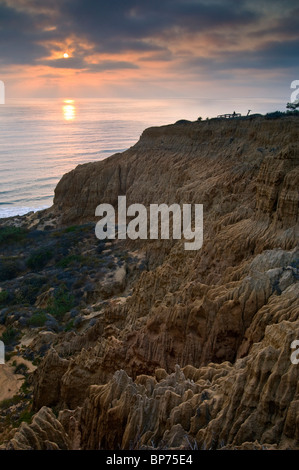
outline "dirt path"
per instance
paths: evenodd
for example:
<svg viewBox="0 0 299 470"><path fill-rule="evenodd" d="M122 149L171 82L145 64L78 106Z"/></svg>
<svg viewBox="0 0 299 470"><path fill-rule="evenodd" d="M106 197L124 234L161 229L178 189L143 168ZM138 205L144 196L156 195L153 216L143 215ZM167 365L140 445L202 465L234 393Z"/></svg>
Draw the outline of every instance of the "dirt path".
<svg viewBox="0 0 299 470"><path fill-rule="evenodd" d="M0 402L6 399L12 398L17 393L23 382L25 376L17 374L14 374L14 368L7 364L2 364L0 367Z"/></svg>

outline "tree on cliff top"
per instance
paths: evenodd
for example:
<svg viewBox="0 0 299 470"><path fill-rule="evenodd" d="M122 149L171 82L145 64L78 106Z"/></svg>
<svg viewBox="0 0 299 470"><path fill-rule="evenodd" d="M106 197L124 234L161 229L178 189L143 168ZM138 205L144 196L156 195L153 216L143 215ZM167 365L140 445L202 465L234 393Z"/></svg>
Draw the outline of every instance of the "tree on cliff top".
<svg viewBox="0 0 299 470"><path fill-rule="evenodd" d="M288 102L286 106L287 109L296 110L298 107L299 109L299 100L297 100L293 102Z"/></svg>

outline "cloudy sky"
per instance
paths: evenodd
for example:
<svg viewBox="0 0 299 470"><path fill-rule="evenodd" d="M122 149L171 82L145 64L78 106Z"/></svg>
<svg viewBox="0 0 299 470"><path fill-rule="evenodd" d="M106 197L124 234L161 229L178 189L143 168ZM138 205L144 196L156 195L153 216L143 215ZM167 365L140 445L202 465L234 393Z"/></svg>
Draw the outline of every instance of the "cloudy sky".
<svg viewBox="0 0 299 470"><path fill-rule="evenodd" d="M298 26L299 0L80 0L0 0L0 77L5 83L8 96L21 97L57 97L67 95L77 97L192 98L255 98L288 101L291 93L290 86L292 81L299 78L299 30Z"/></svg>

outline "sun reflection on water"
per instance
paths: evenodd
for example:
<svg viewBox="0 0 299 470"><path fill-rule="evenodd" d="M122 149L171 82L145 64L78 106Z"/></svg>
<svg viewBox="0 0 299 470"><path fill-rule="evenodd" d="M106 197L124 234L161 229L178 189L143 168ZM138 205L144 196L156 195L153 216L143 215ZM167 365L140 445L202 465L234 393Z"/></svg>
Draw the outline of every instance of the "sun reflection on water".
<svg viewBox="0 0 299 470"><path fill-rule="evenodd" d="M68 121L74 120L76 116L76 108L74 104L74 100L66 99L68 100L64 100L63 111L63 115L65 120Z"/></svg>

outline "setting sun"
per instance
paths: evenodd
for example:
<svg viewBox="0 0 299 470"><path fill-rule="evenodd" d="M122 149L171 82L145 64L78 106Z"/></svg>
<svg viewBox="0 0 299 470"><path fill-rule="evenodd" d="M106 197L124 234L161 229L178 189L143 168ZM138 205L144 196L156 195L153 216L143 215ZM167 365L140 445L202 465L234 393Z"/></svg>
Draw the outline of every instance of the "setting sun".
<svg viewBox="0 0 299 470"><path fill-rule="evenodd" d="M68 100L64 100L63 111L63 115L65 120L68 121L74 120L76 116L76 109L73 103L74 103L74 100L72 100L66 99Z"/></svg>
<svg viewBox="0 0 299 470"><path fill-rule="evenodd" d="M63 56L65 58L69 58L69 54L68 53L64 53Z"/></svg>

